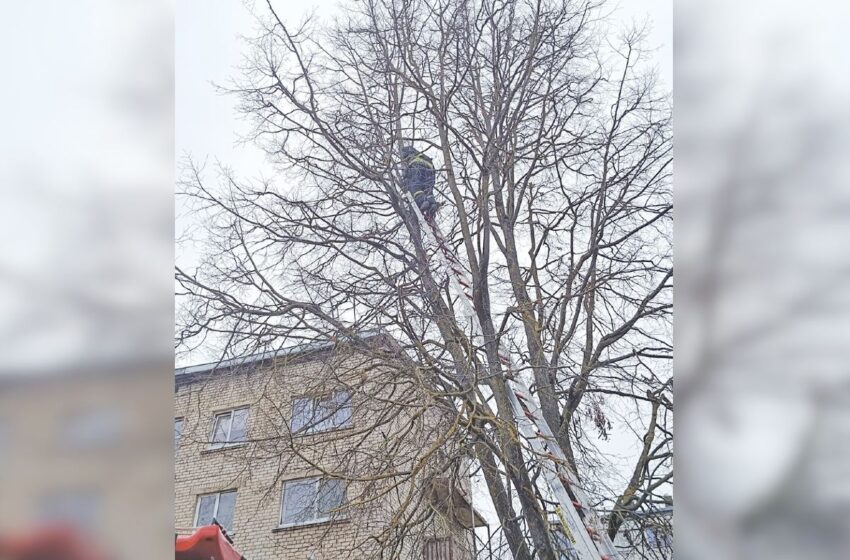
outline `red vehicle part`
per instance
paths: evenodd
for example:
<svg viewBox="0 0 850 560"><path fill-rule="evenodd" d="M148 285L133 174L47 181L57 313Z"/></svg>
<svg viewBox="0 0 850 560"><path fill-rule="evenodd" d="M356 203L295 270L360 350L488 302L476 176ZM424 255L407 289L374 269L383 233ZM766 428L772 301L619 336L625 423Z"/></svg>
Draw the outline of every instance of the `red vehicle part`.
<svg viewBox="0 0 850 560"><path fill-rule="evenodd" d="M232 546L230 542L216 524L199 527L193 534L186 536L177 536L175 544L175 560L246 560Z"/></svg>
<svg viewBox="0 0 850 560"><path fill-rule="evenodd" d="M97 552L88 540L71 527L61 526L48 526L26 533L21 533L13 535L0 535L0 559L5 560L103 560L104 556Z"/></svg>

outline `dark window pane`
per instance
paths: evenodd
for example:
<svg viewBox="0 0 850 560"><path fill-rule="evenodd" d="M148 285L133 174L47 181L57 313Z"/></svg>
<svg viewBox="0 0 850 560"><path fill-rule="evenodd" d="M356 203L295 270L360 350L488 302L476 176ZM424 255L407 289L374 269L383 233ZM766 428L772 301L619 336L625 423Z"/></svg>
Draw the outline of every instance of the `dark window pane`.
<svg viewBox="0 0 850 560"><path fill-rule="evenodd" d="M90 449L114 445L120 440L123 431L124 417L122 412L116 409L109 409L99 408L80 412L69 418L63 425L63 444L75 449Z"/></svg>
<svg viewBox="0 0 850 560"><path fill-rule="evenodd" d="M306 398L297 398L293 400L293 411L291 425L292 432L297 432L303 430L309 426L312 416L312 399Z"/></svg>
<svg viewBox="0 0 850 560"><path fill-rule="evenodd" d="M282 519L282 524L296 524L310 521L315 518L316 479L289 481L284 486L284 499Z"/></svg>
<svg viewBox="0 0 850 560"><path fill-rule="evenodd" d="M310 431L317 432L325 431L333 428L333 422L336 409L336 405L330 397L322 399L317 399L315 402L315 409L313 417L313 424Z"/></svg>
<svg viewBox="0 0 850 560"><path fill-rule="evenodd" d="M336 393L335 393L333 397L335 412L333 420L333 426L338 428L351 426L352 410L351 393L341 391Z"/></svg>
<svg viewBox="0 0 850 560"><path fill-rule="evenodd" d="M213 446L219 446L227 442L231 421L231 414L230 412L217 416L216 418L212 442Z"/></svg>
<svg viewBox="0 0 850 560"><path fill-rule="evenodd" d="M218 506L215 517L219 524L229 531L232 531L236 497L236 493L235 491L220 493Z"/></svg>
<svg viewBox="0 0 850 560"><path fill-rule="evenodd" d="M176 450L179 446L182 433L183 425L183 419L176 419L174 427L174 446Z"/></svg>
<svg viewBox="0 0 850 560"><path fill-rule="evenodd" d="M199 497L199 502L197 516L195 526L199 527L204 525L208 525L212 522L215 512L216 494L211 495L207 495Z"/></svg>
<svg viewBox="0 0 850 560"><path fill-rule="evenodd" d="M345 486L343 481L334 479L324 479L320 481L317 502L318 517L325 518L339 514L335 510L345 503Z"/></svg>
<svg viewBox="0 0 850 560"><path fill-rule="evenodd" d="M343 391L338 391L315 401L314 407L313 424L309 431L314 432L318 432L330 430L343 427L350 425L352 413L351 408L351 398L350 393Z"/></svg>
<svg viewBox="0 0 850 560"><path fill-rule="evenodd" d="M247 431L248 414L249 410L246 408L244 409L234 410L232 418L232 424L230 432L229 442L239 442L246 441Z"/></svg>
<svg viewBox="0 0 850 560"><path fill-rule="evenodd" d="M58 522L67 523L81 530L91 530L96 528L99 518L101 499L99 494L83 491L69 491L45 496L41 501L39 513L40 521L45 523Z"/></svg>

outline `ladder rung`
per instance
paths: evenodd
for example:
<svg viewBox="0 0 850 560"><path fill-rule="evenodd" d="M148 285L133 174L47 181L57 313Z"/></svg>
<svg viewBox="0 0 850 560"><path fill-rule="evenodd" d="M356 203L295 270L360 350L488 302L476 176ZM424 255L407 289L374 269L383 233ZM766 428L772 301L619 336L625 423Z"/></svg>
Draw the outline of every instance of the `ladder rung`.
<svg viewBox="0 0 850 560"><path fill-rule="evenodd" d="M536 456L548 459L554 468L544 468L544 476L555 494L562 510L569 514L568 521L562 519L562 523L569 524L573 532L585 529L586 533L575 543L581 550L581 558L597 558L601 560L615 560L618 555L590 505L582 505L589 502L580 484L574 476L545 418L537 412L539 408L532 399L529 390L518 378L516 382L529 396L515 390L513 382L508 384L509 394L511 391L517 400L511 399L512 408L522 433L529 436L528 440ZM415 198L407 193L417 218L424 220L427 227L422 229L427 242L433 250L432 254L439 264L439 272L447 277L451 290L460 292L456 297L465 296L471 306L475 304L471 293L473 284L466 267L461 261L454 247L442 233L433 216L425 218L416 204ZM510 355L497 342L497 355L505 370L505 377L512 381L513 375ZM474 312L469 318L474 336L482 337L482 329ZM531 424L521 420L521 414L525 415ZM545 436L542 430L550 434Z"/></svg>

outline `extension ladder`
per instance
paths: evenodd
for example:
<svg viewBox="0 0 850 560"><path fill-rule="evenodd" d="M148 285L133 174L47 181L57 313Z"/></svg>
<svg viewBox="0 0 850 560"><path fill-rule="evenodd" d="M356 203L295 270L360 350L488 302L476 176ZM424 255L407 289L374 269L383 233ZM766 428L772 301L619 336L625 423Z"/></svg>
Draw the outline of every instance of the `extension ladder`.
<svg viewBox="0 0 850 560"><path fill-rule="evenodd" d="M544 465L541 469L548 486L558 503L557 514L565 533L579 560L617 560L619 556L600 519L590 506L589 498L570 467L552 431L523 381L510 373L519 371L499 342L498 351L499 359L508 370L507 394L520 431L527 440L533 452L543 460ZM472 292L472 283L450 244L445 239L435 222L425 219L412 196L408 190L407 198L418 219L427 244L436 249L434 253L469 319L474 337L484 338L482 329L473 305Z"/></svg>

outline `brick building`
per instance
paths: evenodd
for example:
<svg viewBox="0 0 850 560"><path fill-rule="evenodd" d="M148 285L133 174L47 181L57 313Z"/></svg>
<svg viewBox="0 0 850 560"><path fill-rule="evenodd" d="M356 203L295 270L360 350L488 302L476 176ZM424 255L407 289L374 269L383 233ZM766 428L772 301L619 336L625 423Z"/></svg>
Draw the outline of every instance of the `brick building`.
<svg viewBox="0 0 850 560"><path fill-rule="evenodd" d="M673 558L673 507L672 505L645 511L635 512L626 520L618 533L614 544L623 556L624 560L669 560Z"/></svg>
<svg viewBox="0 0 850 560"><path fill-rule="evenodd" d="M145 361L138 364L93 364L60 372L0 376L0 535L13 536L38 535L42 529L56 525L69 525L106 556L123 560L138 560L167 557L173 553L171 480L169 434L169 364ZM132 529L133 539L127 539L129 525Z"/></svg>
<svg viewBox="0 0 850 560"><path fill-rule="evenodd" d="M469 479L460 452L454 458L450 439L441 439L454 432L450 418L442 416L414 367L389 367L363 346L399 356L388 336L363 337L358 348L331 343L302 345L282 351L176 370L175 447L175 514L178 533L217 520L231 532L237 549L249 560L321 560L341 558L423 558L427 560L461 560L474 557L473 527L485 524L467 500Z"/></svg>

